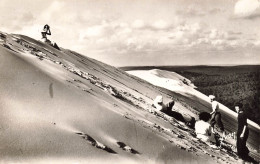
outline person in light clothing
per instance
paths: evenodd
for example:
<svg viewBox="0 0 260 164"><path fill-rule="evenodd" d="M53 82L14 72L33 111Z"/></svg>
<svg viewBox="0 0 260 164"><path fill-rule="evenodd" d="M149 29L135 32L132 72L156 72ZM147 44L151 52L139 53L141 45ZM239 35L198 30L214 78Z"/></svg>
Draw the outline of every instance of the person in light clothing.
<svg viewBox="0 0 260 164"><path fill-rule="evenodd" d="M224 126L221 119L221 113L219 111L219 103L215 100L215 96L213 95L209 95L210 100L211 102L212 108L212 112L210 113L211 117L210 123L212 127L212 132L215 133L215 125L217 125L220 129L222 133L222 137L225 138L225 135Z"/></svg>
<svg viewBox="0 0 260 164"><path fill-rule="evenodd" d="M220 143L217 138L212 132L212 128L209 122L208 124L209 119L210 121L211 115L209 113L205 112L201 112L199 115L199 122L198 120L195 124L195 130L196 136L199 140L200 139L205 142L209 143L210 146L214 148L218 148L215 146L221 146L220 145ZM211 144L210 142L212 142L216 144L216 145Z"/></svg>
<svg viewBox="0 0 260 164"><path fill-rule="evenodd" d="M163 97L160 95L158 95L154 100L152 106L155 107L156 111L159 111L164 113L180 121L185 123L188 126L193 129L194 129L195 122L195 118L191 116L183 115L180 113L172 110L173 107L175 103L173 100L165 104L164 102L163 104Z"/></svg>
<svg viewBox="0 0 260 164"><path fill-rule="evenodd" d="M154 106L157 111L160 111L166 113L169 111L171 111L173 106L174 106L175 102L173 101L168 102L170 103L164 104L163 101L163 97L160 95L158 95L154 100L153 106Z"/></svg>
<svg viewBox="0 0 260 164"><path fill-rule="evenodd" d="M205 142L209 142L210 141L211 131L212 130L211 127L210 123L207 122L209 121L211 116L210 115L210 114L206 112L203 112L199 114L199 122L198 120L195 124L195 132L197 136L197 138L198 138Z"/></svg>

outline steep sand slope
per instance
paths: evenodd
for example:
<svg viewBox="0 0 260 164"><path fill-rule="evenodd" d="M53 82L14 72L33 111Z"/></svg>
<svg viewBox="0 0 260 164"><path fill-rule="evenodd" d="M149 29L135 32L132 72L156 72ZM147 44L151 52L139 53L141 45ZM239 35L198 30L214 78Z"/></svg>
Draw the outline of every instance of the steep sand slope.
<svg viewBox="0 0 260 164"><path fill-rule="evenodd" d="M197 101L197 104L201 103L202 104L209 104L210 102L208 96L196 90L196 86L193 85L189 80L182 76L174 72L167 71L163 70L154 69L152 70L143 70L127 71L128 73L143 79L154 85L164 88L165 88L171 91L179 93L186 96L187 97L191 97L192 99ZM225 129L229 132L234 132L236 131L237 123L236 118L237 120L237 114L222 104L220 102L220 110L222 114L225 117L222 117L225 127ZM251 147L252 147L252 151L257 150L259 149L260 141L259 139L260 135L260 126L250 120L248 120L248 122L250 130L250 134L248 142ZM200 107L199 109L200 111L204 111L211 112L211 108L205 107ZM197 106L199 105L195 105L193 106Z"/></svg>
<svg viewBox="0 0 260 164"><path fill-rule="evenodd" d="M151 107L152 100L158 93L166 96L166 101L172 98L176 101L175 109L196 117L196 111L185 101L185 97L176 93L170 93L166 90L153 86L142 80L115 68L68 50L63 49L59 51L48 45L25 36L0 33L0 117L0 163L110 163L218 163L236 163L236 156L234 152L225 150L215 151L203 143L196 140L193 135L193 130L162 114L157 116L148 112Z"/></svg>

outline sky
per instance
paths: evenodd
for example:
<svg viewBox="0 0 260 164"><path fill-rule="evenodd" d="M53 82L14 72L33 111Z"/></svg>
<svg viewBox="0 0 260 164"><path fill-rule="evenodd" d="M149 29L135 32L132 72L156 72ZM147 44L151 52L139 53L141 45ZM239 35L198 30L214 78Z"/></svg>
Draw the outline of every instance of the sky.
<svg viewBox="0 0 260 164"><path fill-rule="evenodd" d="M84 55L98 60L114 66L141 66L172 65L221 65L260 64L260 0L0 0L0 31L10 33L14 33L26 35L38 40L41 38L40 32L45 24L50 24L52 35L48 38L64 48L74 50Z"/></svg>

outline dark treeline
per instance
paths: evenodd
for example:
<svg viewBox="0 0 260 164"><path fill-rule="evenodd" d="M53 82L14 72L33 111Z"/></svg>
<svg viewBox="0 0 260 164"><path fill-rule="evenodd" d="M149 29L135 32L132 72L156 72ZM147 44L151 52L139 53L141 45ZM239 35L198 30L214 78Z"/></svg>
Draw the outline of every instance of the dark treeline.
<svg viewBox="0 0 260 164"><path fill-rule="evenodd" d="M197 89L206 95L213 94L217 97L218 101L233 110L234 110L234 106L236 102L241 102L248 113L250 119L260 125L260 87L259 82L260 76L259 72L239 73L222 74L213 75L201 74L189 72L177 72L190 79L198 87Z"/></svg>
<svg viewBox="0 0 260 164"><path fill-rule="evenodd" d="M176 72L189 79L199 88L196 89L207 95L214 94L219 102L220 102L234 111L234 104L239 101L244 105L244 107L248 113L249 119L250 119L260 125L260 66L229 66L225 67L215 66L193 66L187 67L183 66L179 67L156 67L157 69L161 69Z"/></svg>

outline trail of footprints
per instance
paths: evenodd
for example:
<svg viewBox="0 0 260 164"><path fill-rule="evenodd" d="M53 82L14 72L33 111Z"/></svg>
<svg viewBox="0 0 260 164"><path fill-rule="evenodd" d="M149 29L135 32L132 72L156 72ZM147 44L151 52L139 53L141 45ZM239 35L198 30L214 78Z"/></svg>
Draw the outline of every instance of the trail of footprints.
<svg viewBox="0 0 260 164"><path fill-rule="evenodd" d="M116 154L118 153L114 151L114 150L98 141L94 139L94 138L87 134L78 132L79 133L75 133L80 136L90 144L95 147L99 149L103 150L109 153ZM136 150L134 149L122 142L117 142L115 143L119 146L118 147L127 152L134 154L141 154Z"/></svg>
<svg viewBox="0 0 260 164"><path fill-rule="evenodd" d="M80 136L87 141L93 146L99 149L101 149L108 152L113 154L117 154L116 152L107 146L97 141L93 138L87 134L81 133L75 133Z"/></svg>
<svg viewBox="0 0 260 164"><path fill-rule="evenodd" d="M129 152L133 154L141 154L139 152L129 146L122 142L117 142L117 145L123 150L127 152Z"/></svg>
<svg viewBox="0 0 260 164"><path fill-rule="evenodd" d="M86 72L82 71L74 66L66 65L60 61L55 60L50 57L46 54L32 46L31 43L17 37L16 42L21 45L27 49L21 49L24 51L29 51L32 55L36 56L41 60L48 60L53 62L53 63L61 65L65 69L70 72L82 78L87 80L94 85L103 90L107 92L113 96L123 101L126 101L131 104L136 106L140 109L145 110L157 116L162 118L166 121L170 122L174 126L181 130L175 133L179 139L185 138L181 131L185 131L190 133L193 137L193 132L177 123L173 120L165 115L160 113L153 113L149 106L145 108L139 105L149 105L140 97L138 98L131 94L127 92L121 90L119 91L114 87L95 76ZM89 135L82 133L75 133L89 142L93 146L99 149L101 149L110 153L117 154L116 152L107 146L97 141ZM122 142L117 142L118 147L127 152L134 154L141 154L129 146L126 145ZM81 84L82 87L76 86L86 92L91 93L92 89L84 87L82 81L73 79L74 82L67 80L67 82L72 83L76 83ZM16 51L6 44L6 36L0 33L0 41L2 46L11 50ZM196 148L192 147L185 148L179 145L176 146L188 151L195 152L200 148L196 146ZM155 125L151 127L161 132L165 131L166 133L167 129L155 124ZM236 158L236 156L233 151L226 148L225 153L229 154L231 157ZM57 57L59 57L56 54L44 48L44 50ZM229 146L228 143L225 143L227 148ZM218 159L220 157L211 156ZM170 132L174 134L174 131L172 130ZM204 152L206 154L211 155L211 154ZM175 141L170 140L171 143ZM139 102L137 106L136 102ZM131 117L127 119L132 119ZM22 51L20 50L18 47L18 50ZM76 85L78 84L73 84Z"/></svg>

